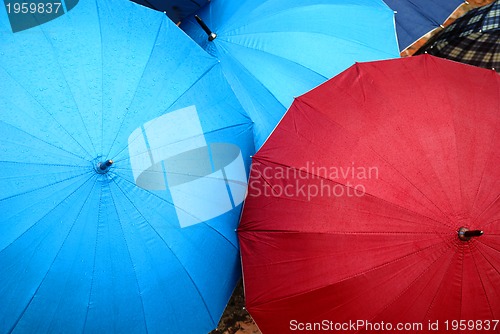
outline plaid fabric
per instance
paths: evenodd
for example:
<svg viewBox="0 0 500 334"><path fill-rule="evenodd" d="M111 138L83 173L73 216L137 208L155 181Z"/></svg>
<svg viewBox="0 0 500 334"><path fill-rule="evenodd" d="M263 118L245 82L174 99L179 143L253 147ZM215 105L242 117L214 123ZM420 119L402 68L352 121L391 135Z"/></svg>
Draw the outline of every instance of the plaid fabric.
<svg viewBox="0 0 500 334"><path fill-rule="evenodd" d="M468 12L463 16L454 21L454 22L443 31L443 38L449 36L456 36L463 37L471 33L478 32L495 30L500 28L500 1L498 0L488 5L473 9Z"/></svg>
<svg viewBox="0 0 500 334"><path fill-rule="evenodd" d="M493 68L500 73L500 0L497 0L489 5L471 10L442 31L427 42L416 54L428 53L440 57L489 69Z"/></svg>

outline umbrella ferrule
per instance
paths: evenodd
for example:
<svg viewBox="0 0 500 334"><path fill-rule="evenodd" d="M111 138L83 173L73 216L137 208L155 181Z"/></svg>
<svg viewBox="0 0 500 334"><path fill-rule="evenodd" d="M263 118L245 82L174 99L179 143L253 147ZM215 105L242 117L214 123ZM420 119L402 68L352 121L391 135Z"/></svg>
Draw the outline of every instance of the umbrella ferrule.
<svg viewBox="0 0 500 334"><path fill-rule="evenodd" d="M103 162L98 162L96 167L96 171L101 174L107 173L114 162L112 161L114 160L107 160Z"/></svg>
<svg viewBox="0 0 500 334"><path fill-rule="evenodd" d="M465 241L469 241L471 238L476 237L482 236L484 232L481 230L469 230L469 229L465 227L461 227L457 232L458 232L458 236L460 240Z"/></svg>
<svg viewBox="0 0 500 334"><path fill-rule="evenodd" d="M205 32L208 36L208 40L211 41L212 41L217 38L217 34L211 31L211 30L198 15L195 15L195 18L197 22Z"/></svg>

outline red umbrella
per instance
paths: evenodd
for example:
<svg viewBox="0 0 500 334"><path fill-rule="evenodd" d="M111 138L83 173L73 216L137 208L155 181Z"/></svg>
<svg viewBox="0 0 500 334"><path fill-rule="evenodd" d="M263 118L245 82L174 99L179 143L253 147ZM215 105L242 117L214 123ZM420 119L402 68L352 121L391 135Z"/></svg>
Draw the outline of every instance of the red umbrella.
<svg viewBox="0 0 500 334"><path fill-rule="evenodd" d="M477 332L500 333L500 153L500 77L496 72L424 55L401 59L357 64L324 84L296 99L268 140L254 157L248 193L239 230L247 308L264 334L311 331L375 332L404 331L408 333Z"/></svg>

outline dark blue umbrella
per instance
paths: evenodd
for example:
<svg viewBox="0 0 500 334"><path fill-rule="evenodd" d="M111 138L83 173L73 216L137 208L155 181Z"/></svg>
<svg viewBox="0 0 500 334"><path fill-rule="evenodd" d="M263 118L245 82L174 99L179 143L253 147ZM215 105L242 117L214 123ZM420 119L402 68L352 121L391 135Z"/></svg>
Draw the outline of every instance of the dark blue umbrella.
<svg viewBox="0 0 500 334"><path fill-rule="evenodd" d="M399 57L394 24L394 12L380 0L365 1L345 0L249 0L237 1L213 0L193 17L183 20L181 28L205 49L220 60L224 73L240 102L255 123L256 147L260 147L274 128L292 102L294 97L304 93L344 70L356 62Z"/></svg>
<svg viewBox="0 0 500 334"><path fill-rule="evenodd" d="M461 0L448 0L444 1L426 0L384 0L396 13L396 28L398 36L398 41L401 52L429 32L441 26L457 7L465 1Z"/></svg>
<svg viewBox="0 0 500 334"><path fill-rule="evenodd" d="M205 333L215 327L240 275L238 246L235 232L246 187L249 157L253 153L252 124L229 89L216 59L209 56L162 14L126 1L114 0L81 0L71 11L47 23L13 34L5 11L0 12L0 182L0 332L38 333Z"/></svg>

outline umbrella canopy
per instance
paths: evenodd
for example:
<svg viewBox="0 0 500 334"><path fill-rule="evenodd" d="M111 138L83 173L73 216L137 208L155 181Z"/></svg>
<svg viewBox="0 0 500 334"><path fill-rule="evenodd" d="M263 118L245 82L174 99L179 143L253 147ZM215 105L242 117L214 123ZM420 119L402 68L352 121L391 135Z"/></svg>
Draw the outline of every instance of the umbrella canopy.
<svg viewBox="0 0 500 334"><path fill-rule="evenodd" d="M498 0L488 5L473 9L461 17L456 20L450 25L432 38L415 53L417 54L428 53L440 57L480 67L491 69L495 69L500 73L500 1Z"/></svg>
<svg viewBox="0 0 500 334"><path fill-rule="evenodd" d="M193 16L182 21L181 28L211 54L221 61L223 71L238 99L254 122L256 147L260 147L291 104L294 97L302 94L342 71L357 61L381 59L399 57L394 28L394 14L382 1L376 0L363 1L315 0L308 1L256 0L235 1L213 0L196 14L204 22L200 25Z"/></svg>
<svg viewBox="0 0 500 334"><path fill-rule="evenodd" d="M165 13L172 21L176 23L180 21L186 17L192 14L210 1L208 0L131 0L135 2L142 5Z"/></svg>
<svg viewBox="0 0 500 334"><path fill-rule="evenodd" d="M423 0L416 1L414 0L384 0L395 12L396 28L400 50L402 51L429 32L441 26L446 20L464 1L462 0L449 0L445 1Z"/></svg>
<svg viewBox="0 0 500 334"><path fill-rule="evenodd" d="M454 332L465 325L470 332L488 327L490 332L500 333L500 154L497 149L500 135L500 77L494 71L477 68L426 55L401 59L358 64L296 100L268 140L253 158L249 189L239 230L247 308L263 333L282 333L307 328L341 330L347 333L386 332L404 329L414 333Z"/></svg>
<svg viewBox="0 0 500 334"><path fill-rule="evenodd" d="M32 29L12 34L6 15L0 12L0 169L0 332L119 333L206 333L215 327L240 276L236 229L246 188L249 155L253 153L252 124L225 82L219 65L162 14L126 1L114 0L80 0L77 6L61 17Z"/></svg>

